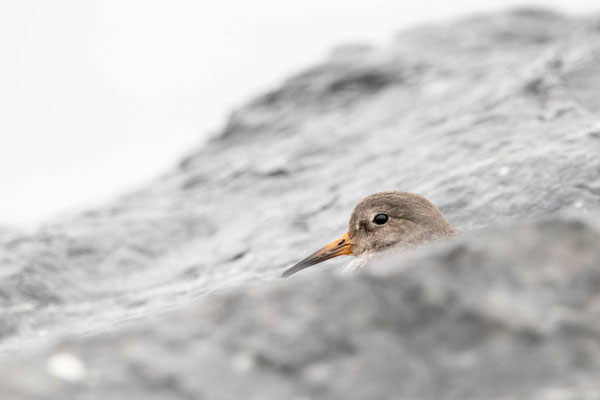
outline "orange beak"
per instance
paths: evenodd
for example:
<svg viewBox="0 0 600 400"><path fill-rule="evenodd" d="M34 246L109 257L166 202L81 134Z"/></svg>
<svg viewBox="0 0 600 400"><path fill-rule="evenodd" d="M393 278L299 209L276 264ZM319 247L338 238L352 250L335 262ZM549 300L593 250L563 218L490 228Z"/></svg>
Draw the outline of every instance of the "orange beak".
<svg viewBox="0 0 600 400"><path fill-rule="evenodd" d="M283 272L282 277L285 278L302 270L309 267L335 257L342 255L352 255L352 243L347 232L343 236L330 243Z"/></svg>

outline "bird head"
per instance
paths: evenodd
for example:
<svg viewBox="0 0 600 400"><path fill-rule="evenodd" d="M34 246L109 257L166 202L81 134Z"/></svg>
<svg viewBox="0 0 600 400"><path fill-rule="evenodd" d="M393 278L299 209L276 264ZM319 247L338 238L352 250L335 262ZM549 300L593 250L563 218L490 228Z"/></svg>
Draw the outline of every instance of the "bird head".
<svg viewBox="0 0 600 400"><path fill-rule="evenodd" d="M394 246L412 247L436 238L453 234L454 230L440 211L430 202L420 195L404 192L391 191L372 194L359 202L352 213L347 230L343 235L307 257L285 271L281 277L287 277L304 269L332 258L344 255L351 255L360 257L366 254L376 253Z"/></svg>

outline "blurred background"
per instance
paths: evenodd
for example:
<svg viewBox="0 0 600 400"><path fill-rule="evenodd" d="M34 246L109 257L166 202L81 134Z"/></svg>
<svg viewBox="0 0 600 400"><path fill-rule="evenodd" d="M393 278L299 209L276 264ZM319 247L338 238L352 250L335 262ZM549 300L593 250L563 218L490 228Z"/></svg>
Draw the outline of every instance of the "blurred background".
<svg viewBox="0 0 600 400"><path fill-rule="evenodd" d="M325 57L336 44L353 42L378 44L391 39L396 31L427 22L524 5L522 1L494 0L483 2L474 0L405 2L378 0L311 0L284 2L274 0L202 2L188 0L160 1L148 0L104 1L60 0L3 0L0 4L0 145L0 225L31 227L58 213L92 205L104 201L165 171L194 146L198 146L220 127L231 109L295 72ZM598 9L598 0L555 0L526 3L575 14L584 14Z"/></svg>

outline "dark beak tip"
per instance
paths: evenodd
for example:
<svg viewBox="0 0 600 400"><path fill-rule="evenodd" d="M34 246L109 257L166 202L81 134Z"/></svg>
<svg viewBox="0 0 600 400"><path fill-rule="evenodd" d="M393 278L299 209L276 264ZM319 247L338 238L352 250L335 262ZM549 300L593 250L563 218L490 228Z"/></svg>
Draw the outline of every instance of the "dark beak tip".
<svg viewBox="0 0 600 400"><path fill-rule="evenodd" d="M308 267L309 266L301 266L298 264L295 265L287 269L281 274L281 278L287 278L296 273Z"/></svg>

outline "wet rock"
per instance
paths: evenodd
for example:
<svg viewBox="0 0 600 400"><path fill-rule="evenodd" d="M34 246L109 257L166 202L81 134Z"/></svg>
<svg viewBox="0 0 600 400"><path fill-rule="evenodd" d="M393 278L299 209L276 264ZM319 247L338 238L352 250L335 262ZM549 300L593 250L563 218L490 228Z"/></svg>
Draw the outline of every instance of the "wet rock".
<svg viewBox="0 0 600 400"><path fill-rule="evenodd" d="M586 398L600 390L597 376L600 371L600 233L598 227L578 219L552 219L485 230L408 255L397 254L382 260L368 273L344 277L328 274L314 275L264 288L241 291L215 298L124 330L65 343L58 354L46 352L0 366L0 375L6 378L0 386L0 394L11 393L17 398L56 398L65 392L73 399L101 397L109 393L115 398L138 396L160 399L181 398L237 399L242 392L245 398L385 399L400 398L547 398L551 391L562 390L571 397ZM54 397L39 395L50 381Z"/></svg>

